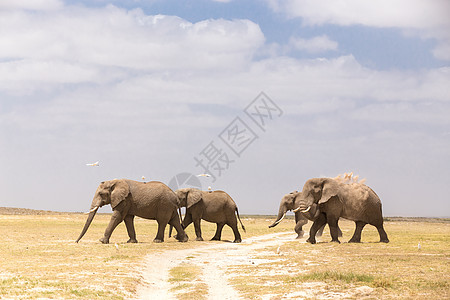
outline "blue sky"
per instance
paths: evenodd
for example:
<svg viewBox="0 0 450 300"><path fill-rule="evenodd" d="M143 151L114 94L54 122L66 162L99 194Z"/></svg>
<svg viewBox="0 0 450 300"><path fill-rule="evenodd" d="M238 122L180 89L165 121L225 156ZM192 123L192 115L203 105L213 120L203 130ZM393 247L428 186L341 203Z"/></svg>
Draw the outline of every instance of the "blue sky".
<svg viewBox="0 0 450 300"><path fill-rule="evenodd" d="M288 44L291 37L300 37L307 39L326 34L333 38L339 44L339 48L334 51L326 51L320 54L326 57L330 57L348 54L354 55L363 65L378 69L390 69L394 68L411 69L445 66L445 61L434 58L431 52L436 43L433 39L424 39L417 36L405 36L400 28L390 27L371 27L358 24L350 26L339 26L332 24L312 25L305 25L301 17L287 16L287 12L275 11L265 1L236 1L224 2L207 0L201 1L169 1L69 1L68 3L101 6L109 3L130 9L141 9L147 14L156 14L175 15L194 23L207 19L248 19L258 24L263 32L267 44L275 43L282 44ZM288 55L299 58L314 58L315 54L306 52L292 51Z"/></svg>
<svg viewBox="0 0 450 300"><path fill-rule="evenodd" d="M234 197L243 213L275 214L282 194L301 189L307 178L353 172L360 175L381 197L386 216L450 216L450 118L450 39L449 2L443 0L425 1L414 0L384 1L275 0L259 1L64 1L58 0L8 1L0 2L0 187L4 192L0 197L0 205L64 211L86 211L99 181L118 178L158 180L168 183L178 174L185 172L195 174L204 172L195 162L211 142L233 162L215 179L199 178L203 186L226 190ZM237 157L219 137L238 116L258 137ZM243 111L263 91L282 111L281 116L270 118L263 130ZM86 163L100 161L100 167L87 167Z"/></svg>

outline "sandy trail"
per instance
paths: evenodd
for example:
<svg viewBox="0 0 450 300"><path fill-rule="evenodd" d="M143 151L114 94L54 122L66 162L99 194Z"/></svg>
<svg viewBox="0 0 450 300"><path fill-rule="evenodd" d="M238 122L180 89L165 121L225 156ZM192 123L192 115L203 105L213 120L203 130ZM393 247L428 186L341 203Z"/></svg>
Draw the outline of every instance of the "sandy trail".
<svg viewBox="0 0 450 300"><path fill-rule="evenodd" d="M201 281L208 286L208 299L242 299L239 294L228 282L230 275L226 273L228 267L243 265L253 265L266 262L265 260L251 258L257 250L267 247L279 246L287 241L291 241L295 239L295 234L288 232L283 233L277 233L254 237L246 239L241 244L236 244L225 242L212 242L198 243L198 247L194 249L176 250L172 250L161 253L153 254L148 255L145 259L145 268L142 273L144 283L137 292L138 299L176 299L176 295L170 290L174 285L168 282L169 276L169 270L185 262L196 265L202 268L202 272Z"/></svg>

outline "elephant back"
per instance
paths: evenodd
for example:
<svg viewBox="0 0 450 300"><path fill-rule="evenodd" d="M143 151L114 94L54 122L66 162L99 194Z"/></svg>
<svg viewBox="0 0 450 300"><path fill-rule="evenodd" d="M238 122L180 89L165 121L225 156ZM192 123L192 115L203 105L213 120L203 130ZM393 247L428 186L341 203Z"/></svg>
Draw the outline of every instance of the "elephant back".
<svg viewBox="0 0 450 300"><path fill-rule="evenodd" d="M381 215L381 201L376 193L369 187L363 184L357 183L352 183L350 184L345 184L343 188L344 194L342 198L344 202L344 211L342 217L347 218L353 220L361 220L370 223L380 219Z"/></svg>
<svg viewBox="0 0 450 300"><path fill-rule="evenodd" d="M236 204L229 194L223 191L219 190L216 191L210 192L203 192L203 200L207 205L212 202L215 202L216 205L221 205L224 207L229 207L231 206L234 210L237 206Z"/></svg>
<svg viewBox="0 0 450 300"><path fill-rule="evenodd" d="M177 208L177 197L175 193L165 184L161 182L157 181L144 182L140 182L128 180L130 187L130 193L134 199L133 203L134 202L142 203L143 205L147 205L148 207L157 206L161 204L165 205L169 205L175 209Z"/></svg>

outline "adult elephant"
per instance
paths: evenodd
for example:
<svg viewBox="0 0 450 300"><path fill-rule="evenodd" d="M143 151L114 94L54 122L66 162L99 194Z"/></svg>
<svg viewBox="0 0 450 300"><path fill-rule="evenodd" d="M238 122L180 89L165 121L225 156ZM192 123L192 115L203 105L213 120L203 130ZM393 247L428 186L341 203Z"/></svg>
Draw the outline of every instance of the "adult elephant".
<svg viewBox="0 0 450 300"><path fill-rule="evenodd" d="M277 219L273 224L269 225L269 228L275 227L277 225L283 220L287 212L294 209L295 201L301 197L301 192L295 191L288 194L284 195L280 203ZM307 224L308 220L299 210L295 214L295 220L296 224L294 230L297 234L296 239L300 239L304 236L304 232L302 227ZM323 231L325 226L325 224L317 231L316 236L322 236ZM341 238L342 232L338 226L338 233Z"/></svg>
<svg viewBox="0 0 450 300"><path fill-rule="evenodd" d="M388 238L383 226L382 206L381 201L376 193L372 189L365 185L360 183L347 183L341 180L333 178L314 178L308 180L304 185L301 196L295 202L296 209L292 210L295 212L299 211L310 220L315 220L310 230L310 236L307 241L313 244L316 243L315 236L318 229L325 224L328 223L333 242L339 242L338 235L338 221L340 217L354 221L356 225L355 231L349 242L360 242L362 230L366 224L371 224L377 228L380 238L380 242L389 242Z"/></svg>
<svg viewBox="0 0 450 300"><path fill-rule="evenodd" d="M245 233L245 228L241 222L236 203L233 200L225 191L203 191L193 188L177 189L175 192L179 200L180 207L186 207L186 212L185 217L182 223L183 229L193 222L197 241L203 241L200 223L202 219L209 222L216 223L217 227L216 232L212 240L221 240L221 236L224 225L229 225L232 229L235 237L234 242L239 244L242 240L238 229L237 220L238 219Z"/></svg>
<svg viewBox="0 0 450 300"><path fill-rule="evenodd" d="M105 205L110 204L113 210L109 224L105 230L104 237L99 240L103 243L107 244L113 231L120 222L124 221L126 226L129 237L128 243L137 243L134 225L134 217L137 216L143 218L156 220L158 224L158 231L154 242L163 242L165 228L167 224L173 225L176 229L178 233L177 237L179 241L185 242L189 239L181 226L180 219L177 209L177 197L173 191L163 183L154 181L145 183L126 179L114 179L116 180L107 181L100 183L95 193L91 206L88 218L82 231L76 242L82 238L88 229L98 209Z"/></svg>

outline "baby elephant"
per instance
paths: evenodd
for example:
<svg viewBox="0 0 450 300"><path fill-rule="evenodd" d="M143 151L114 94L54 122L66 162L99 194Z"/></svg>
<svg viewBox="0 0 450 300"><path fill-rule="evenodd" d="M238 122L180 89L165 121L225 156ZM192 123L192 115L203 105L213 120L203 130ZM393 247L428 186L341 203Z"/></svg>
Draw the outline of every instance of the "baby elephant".
<svg viewBox="0 0 450 300"><path fill-rule="evenodd" d="M183 228L186 228L190 223L194 222L195 232L197 237L196 241L203 241L200 224L201 219L217 224L217 230L212 240L221 240L221 236L222 230L225 224L232 228L235 237L234 242L239 244L241 241L241 236L238 230L237 217L245 233L245 228L240 219L237 206L231 197L225 191L203 191L193 188L185 188L174 191L178 197L180 207L186 207L186 214L182 224Z"/></svg>

